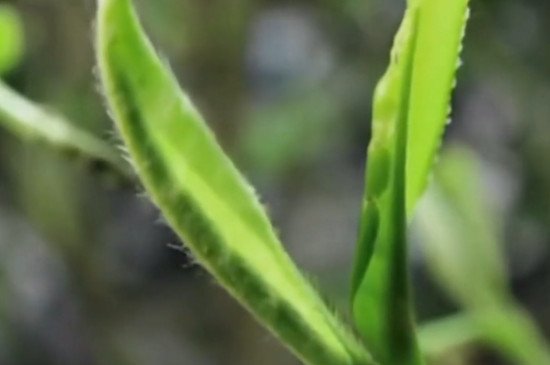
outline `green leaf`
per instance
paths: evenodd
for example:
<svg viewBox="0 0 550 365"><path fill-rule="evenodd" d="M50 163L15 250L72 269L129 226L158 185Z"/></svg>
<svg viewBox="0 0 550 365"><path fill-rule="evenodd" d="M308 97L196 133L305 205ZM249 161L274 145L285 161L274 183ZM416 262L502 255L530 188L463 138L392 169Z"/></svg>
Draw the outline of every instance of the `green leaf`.
<svg viewBox="0 0 550 365"><path fill-rule="evenodd" d="M383 363L414 364L422 363L415 336L407 261L406 226L414 207L426 184L435 153L440 143L442 132L448 115L450 95L453 86L460 48L467 16L467 0L410 0L393 48L390 66L380 81L375 91L372 130L372 139L369 145L365 195L363 201L361 223L352 278L351 297L353 316L359 329L374 353L375 357Z"/></svg>
<svg viewBox="0 0 550 365"><path fill-rule="evenodd" d="M391 66L377 87L375 98L373 126L374 133L369 149L369 169L367 173L367 187L363 204L362 221L354 274L352 284L352 309L356 324L378 360L384 364L405 364L410 365L422 363L416 342L411 311L409 282L407 273L405 193L405 175L407 127L417 21L417 8L411 7L406 15L398 34L392 56Z"/></svg>
<svg viewBox="0 0 550 365"><path fill-rule="evenodd" d="M81 156L88 160L102 163L120 173L123 177L133 181L135 176L127 163L122 159L117 151L107 143L84 130L80 129L62 116L35 104L19 94L0 81L0 125L19 138L25 141L42 143L67 154Z"/></svg>
<svg viewBox="0 0 550 365"><path fill-rule="evenodd" d="M531 365L550 364L550 349L527 313L517 304L508 288L504 258L499 246L499 234L493 220L482 184L481 166L479 160L473 152L463 147L454 146L444 153L436 170L434 183L420 206L418 214L419 232L422 237L427 258L435 279L440 285L459 304L464 307L481 338L513 361L518 363Z"/></svg>
<svg viewBox="0 0 550 365"><path fill-rule="evenodd" d="M407 150L407 216L411 217L417 202L426 189L432 167L441 143L441 139L446 125L449 121L451 109L450 105L451 93L456 81L456 71L460 64L460 53L469 15L468 0L415 0L420 4L417 48L415 53L412 89L409 114L409 132Z"/></svg>
<svg viewBox="0 0 550 365"><path fill-rule="evenodd" d="M304 361L309 364L322 365L373 364L372 360L324 303L309 283L297 269L281 245L263 209L253 191L222 150L187 96L183 94L170 70L163 65L143 31L130 0L101 0L98 9L97 54L101 77L107 100L112 109L113 116L143 184L170 224L208 271L214 275L220 283Z"/></svg>
<svg viewBox="0 0 550 365"><path fill-rule="evenodd" d="M4 4L0 4L0 75L1 75L9 71L19 63L24 51L24 35L22 23L18 13L16 11L12 6Z"/></svg>

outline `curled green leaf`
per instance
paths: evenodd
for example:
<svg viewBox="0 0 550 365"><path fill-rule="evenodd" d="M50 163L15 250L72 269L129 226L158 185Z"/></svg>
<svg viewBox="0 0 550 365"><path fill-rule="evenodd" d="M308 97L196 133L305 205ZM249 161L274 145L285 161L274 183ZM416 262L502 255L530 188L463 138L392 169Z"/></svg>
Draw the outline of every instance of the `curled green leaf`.
<svg viewBox="0 0 550 365"><path fill-rule="evenodd" d="M367 185L362 215L362 223L352 282L352 310L357 325L377 359L384 364L400 364L414 365L422 363L415 336L410 303L410 290L407 272L405 196L407 129L417 31L418 21L418 8L412 5L408 10L395 41L390 67L378 85L375 94L373 122L373 138L369 147L369 160L372 164L367 171ZM372 216L377 216L378 227L372 227L373 223Z"/></svg>
<svg viewBox="0 0 550 365"><path fill-rule="evenodd" d="M318 365L351 365L372 364L370 357L322 301L319 296L295 266L281 245L266 214L253 191L225 154L187 96L183 94L171 72L159 59L143 30L130 0L100 0L98 9L97 54L102 84L115 121L142 181L153 200L160 208L169 223L208 271L234 296L306 363Z"/></svg>

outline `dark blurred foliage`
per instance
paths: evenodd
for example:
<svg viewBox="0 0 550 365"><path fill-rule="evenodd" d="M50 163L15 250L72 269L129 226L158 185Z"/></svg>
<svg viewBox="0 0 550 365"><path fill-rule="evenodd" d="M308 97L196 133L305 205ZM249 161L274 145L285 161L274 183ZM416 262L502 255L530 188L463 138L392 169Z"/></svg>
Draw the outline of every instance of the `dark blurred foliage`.
<svg viewBox="0 0 550 365"><path fill-rule="evenodd" d="M345 311L347 283L363 185L365 151L369 136L372 91L387 62L391 42L402 13L403 0L231 0L136 0L151 36L231 156L259 190L290 252L330 297ZM119 186L111 173L77 158L23 143L0 130L0 364L14 365L25 364L194 364L298 364L296 360L188 257L149 201L137 189ZM463 60L448 138L469 144L484 157L492 200L505 230L505 243L514 293L535 318L546 335L550 335L550 127L550 49L548 42L550 3L540 0L474 0ZM11 0L24 18L27 41L26 55L22 64L5 78L9 84L28 97L61 112L78 125L117 143L94 79L93 31L95 4L93 0ZM413 244L413 264L418 312L422 322L456 310L426 273L421 251ZM505 364L487 348L470 348L468 364Z"/></svg>

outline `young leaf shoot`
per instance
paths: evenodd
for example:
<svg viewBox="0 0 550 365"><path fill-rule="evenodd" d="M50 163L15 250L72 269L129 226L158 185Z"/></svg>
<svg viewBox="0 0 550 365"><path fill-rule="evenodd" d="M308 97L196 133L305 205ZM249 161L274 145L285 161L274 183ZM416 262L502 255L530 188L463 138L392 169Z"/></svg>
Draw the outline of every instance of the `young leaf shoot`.
<svg viewBox="0 0 550 365"><path fill-rule="evenodd" d="M407 261L406 226L418 199L424 190L449 112L449 104L468 12L468 1L409 0L404 19L396 37L389 67L376 88L374 103L372 128L373 134L368 153L365 196L363 202L361 223L352 280L351 305L356 324L376 357L380 362L414 365L424 363L416 342Z"/></svg>

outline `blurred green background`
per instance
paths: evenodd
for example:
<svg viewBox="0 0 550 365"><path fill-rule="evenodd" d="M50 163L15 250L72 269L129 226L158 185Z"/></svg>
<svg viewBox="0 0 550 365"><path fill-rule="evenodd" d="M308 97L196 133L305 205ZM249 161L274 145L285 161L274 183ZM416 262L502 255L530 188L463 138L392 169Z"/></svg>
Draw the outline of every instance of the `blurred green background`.
<svg viewBox="0 0 550 365"><path fill-rule="evenodd" d="M386 65L393 35L402 15L404 0L136 0L137 7L155 44L216 133L222 145L260 193L289 252L338 307L346 309L347 290L363 186L365 152L369 136L372 92ZM82 365L93 364L290 365L299 363L208 276L183 249L141 190L120 182L116 174L80 156L69 156L43 145L23 142L0 128L0 364ZM474 0L457 87L453 100L453 117L445 139L470 147L480 158L484 190L477 192L489 208L497 227L513 295L525 308L546 338L550 338L550 42L550 2L539 0ZM94 71L93 20L96 5L94 0L0 0L17 8L23 20L26 47L20 63L3 76L5 82L25 96L67 117L71 122L116 146L118 140L103 105ZM411 235L412 267L418 316L421 323L457 312L458 306L428 271L421 235ZM435 360L433 364L508 364L495 348L479 343L451 348ZM0 46L9 40L0 36Z"/></svg>

